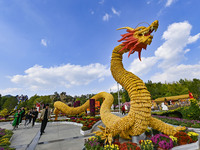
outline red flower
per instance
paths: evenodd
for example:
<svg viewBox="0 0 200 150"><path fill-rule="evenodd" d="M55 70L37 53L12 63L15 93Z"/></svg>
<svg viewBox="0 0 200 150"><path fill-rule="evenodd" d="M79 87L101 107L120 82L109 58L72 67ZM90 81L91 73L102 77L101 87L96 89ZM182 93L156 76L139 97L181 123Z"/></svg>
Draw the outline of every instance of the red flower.
<svg viewBox="0 0 200 150"><path fill-rule="evenodd" d="M182 132L178 132L173 136L178 138L176 139L179 141L177 141L179 145L183 145L187 144L192 143L192 140L190 136L188 135L186 134L188 133Z"/></svg>

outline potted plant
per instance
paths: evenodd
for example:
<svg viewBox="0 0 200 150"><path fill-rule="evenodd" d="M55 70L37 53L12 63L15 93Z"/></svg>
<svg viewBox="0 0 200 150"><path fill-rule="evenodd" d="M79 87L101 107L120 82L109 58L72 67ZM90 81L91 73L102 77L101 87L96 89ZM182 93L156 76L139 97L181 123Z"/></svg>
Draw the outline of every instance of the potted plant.
<svg viewBox="0 0 200 150"><path fill-rule="evenodd" d="M145 132L146 138L148 138L146 139L151 138L152 134L152 130L148 128L147 128Z"/></svg>
<svg viewBox="0 0 200 150"><path fill-rule="evenodd" d="M153 142L150 140L141 140L139 141L140 147L141 149L144 150L153 150L154 148Z"/></svg>

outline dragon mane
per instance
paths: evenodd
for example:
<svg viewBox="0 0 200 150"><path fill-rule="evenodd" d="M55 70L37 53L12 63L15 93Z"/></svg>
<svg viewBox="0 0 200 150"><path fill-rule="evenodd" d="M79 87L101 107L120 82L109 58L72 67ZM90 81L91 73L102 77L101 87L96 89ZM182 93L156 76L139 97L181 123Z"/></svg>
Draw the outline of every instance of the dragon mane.
<svg viewBox="0 0 200 150"><path fill-rule="evenodd" d="M119 40L117 41L119 42L123 41L121 45L124 46L119 52L125 50L123 49L128 49L129 51L128 57L136 51L138 52L139 59L141 60L141 54L142 48L145 49L146 49L147 45L143 43L139 42L139 39L135 37L134 36L134 32L135 34L136 30L125 30L129 33L122 34L121 36L123 37Z"/></svg>

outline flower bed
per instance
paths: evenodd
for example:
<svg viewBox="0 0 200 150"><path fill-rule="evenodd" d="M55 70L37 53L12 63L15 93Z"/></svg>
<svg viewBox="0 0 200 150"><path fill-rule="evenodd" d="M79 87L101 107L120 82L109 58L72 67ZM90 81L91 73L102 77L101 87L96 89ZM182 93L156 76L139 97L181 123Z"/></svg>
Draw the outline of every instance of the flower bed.
<svg viewBox="0 0 200 150"><path fill-rule="evenodd" d="M3 149L8 150L14 150L14 148L10 148L9 145L11 144L10 141L11 138L13 134L13 132L9 130L3 129L0 128L0 150L5 150Z"/></svg>
<svg viewBox="0 0 200 150"><path fill-rule="evenodd" d="M0 120L0 122L8 122L14 120L14 118L8 118L10 117L6 118L6 119L1 117Z"/></svg>
<svg viewBox="0 0 200 150"><path fill-rule="evenodd" d="M153 115L158 115L162 116L175 117L191 120L200 120L200 109L196 99L190 99L190 105L188 106L180 107L176 109L172 110L157 112L152 112Z"/></svg>
<svg viewBox="0 0 200 150"><path fill-rule="evenodd" d="M100 116L94 116L96 117L90 116L85 116L81 118L72 117L68 119L66 119L66 121L79 123L83 124L82 128L81 128L83 131L90 130L94 124L100 120L101 120Z"/></svg>
<svg viewBox="0 0 200 150"><path fill-rule="evenodd" d="M200 121L198 120L190 120L184 119L173 117L169 117L156 115L152 115L152 116L165 122L171 124L175 125L179 125L189 127L196 128L200 128Z"/></svg>
<svg viewBox="0 0 200 150"><path fill-rule="evenodd" d="M164 135L164 134L157 132L159 131L156 132L151 129L147 129L147 130L145 133L146 137L144 140L140 140L138 144L128 141L121 143L119 141L113 140L111 145L110 145L103 140L98 136L94 136L89 138L90 139L85 140L85 144L84 145L86 150L103 150L107 149L112 150L167 150L172 149L172 150L180 147L185 150L184 147L184 146L188 147L187 146L189 143L191 148L192 147L191 143L197 144L196 143L198 140L198 134L189 130L182 131L178 132L173 136Z"/></svg>

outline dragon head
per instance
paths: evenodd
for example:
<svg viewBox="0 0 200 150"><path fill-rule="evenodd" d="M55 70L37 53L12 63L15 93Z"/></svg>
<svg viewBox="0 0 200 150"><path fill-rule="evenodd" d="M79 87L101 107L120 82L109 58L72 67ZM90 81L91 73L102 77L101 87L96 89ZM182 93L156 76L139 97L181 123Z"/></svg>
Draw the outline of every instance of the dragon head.
<svg viewBox="0 0 200 150"><path fill-rule="evenodd" d="M128 29L127 30L128 33L123 34L121 39L117 41L119 42L123 41L121 45L124 46L119 52L124 50L128 50L129 52L128 57L136 51L138 52L139 59L141 60L141 53L142 49L146 49L147 45L150 45L152 41L153 37L151 34L152 32L157 30L158 26L158 20L155 20L152 24L147 27L141 26L134 29L135 28L127 27L123 27L116 30L124 29Z"/></svg>

